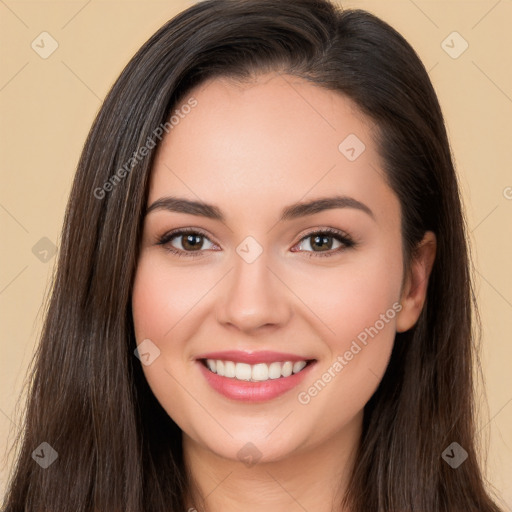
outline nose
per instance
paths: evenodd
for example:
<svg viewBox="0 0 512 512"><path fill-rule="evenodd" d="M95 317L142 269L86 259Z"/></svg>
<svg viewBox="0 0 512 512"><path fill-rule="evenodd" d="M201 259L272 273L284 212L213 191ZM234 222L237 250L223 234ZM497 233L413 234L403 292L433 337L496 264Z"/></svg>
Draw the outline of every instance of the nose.
<svg viewBox="0 0 512 512"><path fill-rule="evenodd" d="M264 328L281 327L288 322L292 314L292 306L290 300L291 293L276 271L271 268L265 251L255 260L250 264L236 254L233 270L226 276L225 285L220 292L221 296L218 301L216 312L218 322L236 328L240 331L249 334Z"/></svg>

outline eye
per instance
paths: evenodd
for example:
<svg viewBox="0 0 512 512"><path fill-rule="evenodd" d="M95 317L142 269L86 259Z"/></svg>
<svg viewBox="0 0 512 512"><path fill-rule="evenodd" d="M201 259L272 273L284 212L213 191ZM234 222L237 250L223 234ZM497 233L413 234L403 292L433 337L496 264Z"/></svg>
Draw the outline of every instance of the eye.
<svg viewBox="0 0 512 512"><path fill-rule="evenodd" d="M319 231L312 232L303 237L298 245L301 247L305 245L313 250L311 251L305 251L310 253L308 257L316 256L325 257L332 256L341 252L348 248L353 247L357 244L346 234L331 228L326 228ZM339 243L339 246L333 250L333 239ZM314 250L314 246L321 249L318 251Z"/></svg>
<svg viewBox="0 0 512 512"><path fill-rule="evenodd" d="M163 246L169 251L177 256L194 257L201 256L204 250L210 249L216 247L202 231L194 228L181 228L181 229L169 232L158 239L157 244ZM311 232L302 238L300 242L295 247L309 246L310 250L299 249L300 251L309 252L308 257L316 256L325 257L332 256L341 252L348 248L355 247L356 243L346 234L340 231L330 228L324 228L324 229ZM337 241L339 246L333 250L333 239ZM210 247L202 247L205 242L209 243ZM172 243L178 240L178 248ZM300 252L295 250L292 249L293 252ZM313 249L320 248L319 251Z"/></svg>
<svg viewBox="0 0 512 512"><path fill-rule="evenodd" d="M181 228L183 229L167 233L160 238L158 240L157 244L165 246L167 250L179 256L194 257L202 255L202 251L206 249L202 245L207 241L213 246L215 245L208 239L204 233L196 229L186 228ZM171 243L176 239L178 242L178 248Z"/></svg>

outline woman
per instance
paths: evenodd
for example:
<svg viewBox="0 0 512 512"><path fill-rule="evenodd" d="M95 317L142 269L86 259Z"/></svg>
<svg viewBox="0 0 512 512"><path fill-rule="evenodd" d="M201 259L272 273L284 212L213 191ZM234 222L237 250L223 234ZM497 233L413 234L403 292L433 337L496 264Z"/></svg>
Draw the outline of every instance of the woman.
<svg viewBox="0 0 512 512"><path fill-rule="evenodd" d="M365 11L342 11L326 1L213 0L194 5L161 28L134 56L110 91L93 125L80 160L66 214L56 278L35 365L22 447L3 508L9 511L109 511L256 510L375 511L500 511L487 492L479 467L473 413L472 292L464 223L457 183L441 110L425 69L409 44L388 25Z"/></svg>

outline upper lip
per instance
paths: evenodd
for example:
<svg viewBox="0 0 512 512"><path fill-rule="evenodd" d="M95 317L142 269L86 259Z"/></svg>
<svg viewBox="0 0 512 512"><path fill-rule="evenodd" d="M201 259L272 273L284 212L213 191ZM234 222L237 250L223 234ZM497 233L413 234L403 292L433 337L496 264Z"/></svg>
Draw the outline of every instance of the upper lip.
<svg viewBox="0 0 512 512"><path fill-rule="evenodd" d="M282 362L289 361L293 362L300 361L309 361L313 359L294 354L288 353L269 351L244 351L230 350L228 351L221 351L206 353L198 356L196 359L208 359L230 361L251 364L263 363Z"/></svg>

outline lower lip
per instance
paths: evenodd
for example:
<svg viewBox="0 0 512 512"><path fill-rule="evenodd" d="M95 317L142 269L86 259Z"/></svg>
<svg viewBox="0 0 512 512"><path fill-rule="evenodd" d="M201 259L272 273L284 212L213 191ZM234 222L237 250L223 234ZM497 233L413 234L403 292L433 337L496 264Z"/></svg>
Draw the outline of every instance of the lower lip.
<svg viewBox="0 0 512 512"><path fill-rule="evenodd" d="M301 371L288 377L283 377L276 379L271 379L261 382L252 382L229 378L220 376L206 368L202 362L198 360L200 370L212 388L229 399L248 402L259 402L271 400L289 391L298 385L306 376L314 365L314 362L310 363Z"/></svg>

